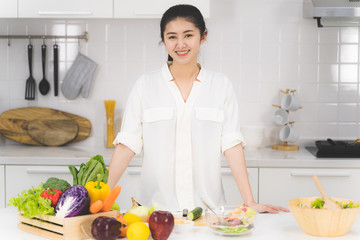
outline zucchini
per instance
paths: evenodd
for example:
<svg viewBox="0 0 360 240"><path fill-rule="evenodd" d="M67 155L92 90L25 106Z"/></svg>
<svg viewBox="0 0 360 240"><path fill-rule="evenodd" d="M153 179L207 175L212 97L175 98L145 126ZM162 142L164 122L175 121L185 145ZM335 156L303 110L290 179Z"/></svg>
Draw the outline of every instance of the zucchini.
<svg viewBox="0 0 360 240"><path fill-rule="evenodd" d="M188 220L194 221L195 220L201 217L203 210L201 207L196 207L196 208L189 212L186 218Z"/></svg>

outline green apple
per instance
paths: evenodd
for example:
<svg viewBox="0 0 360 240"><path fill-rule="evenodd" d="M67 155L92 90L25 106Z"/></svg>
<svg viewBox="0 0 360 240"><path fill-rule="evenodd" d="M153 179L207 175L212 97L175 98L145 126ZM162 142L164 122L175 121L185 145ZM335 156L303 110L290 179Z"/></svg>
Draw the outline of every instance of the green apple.
<svg viewBox="0 0 360 240"><path fill-rule="evenodd" d="M114 203L111 208L111 210L116 210L120 212L120 207L118 203L114 202Z"/></svg>

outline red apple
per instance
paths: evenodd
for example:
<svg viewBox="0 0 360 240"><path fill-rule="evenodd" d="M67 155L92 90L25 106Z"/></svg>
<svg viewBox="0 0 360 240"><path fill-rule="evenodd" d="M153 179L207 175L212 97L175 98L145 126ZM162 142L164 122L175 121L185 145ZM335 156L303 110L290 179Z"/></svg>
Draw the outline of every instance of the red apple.
<svg viewBox="0 0 360 240"><path fill-rule="evenodd" d="M170 212L166 211L162 211L158 210L160 211L155 211L150 215L149 220L149 226L153 240L167 240L170 235L174 227L174 217Z"/></svg>

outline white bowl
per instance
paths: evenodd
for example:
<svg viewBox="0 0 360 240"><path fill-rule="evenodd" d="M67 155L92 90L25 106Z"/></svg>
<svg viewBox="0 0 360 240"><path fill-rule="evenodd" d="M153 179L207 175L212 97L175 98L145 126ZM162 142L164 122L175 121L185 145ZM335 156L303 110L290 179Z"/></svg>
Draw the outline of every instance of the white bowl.
<svg viewBox="0 0 360 240"><path fill-rule="evenodd" d="M172 230L176 233L185 233L190 231L194 226L194 222L189 220L177 219L175 219L174 230Z"/></svg>

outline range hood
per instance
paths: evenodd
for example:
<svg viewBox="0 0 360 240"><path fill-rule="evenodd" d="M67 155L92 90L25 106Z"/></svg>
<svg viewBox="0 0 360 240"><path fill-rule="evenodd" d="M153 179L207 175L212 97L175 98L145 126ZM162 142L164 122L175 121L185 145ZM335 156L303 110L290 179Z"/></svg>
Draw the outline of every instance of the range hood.
<svg viewBox="0 0 360 240"><path fill-rule="evenodd" d="M309 19L309 17L317 19L318 27L332 27L349 26L353 26L360 27L360 0L304 0L304 17Z"/></svg>

